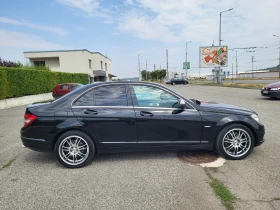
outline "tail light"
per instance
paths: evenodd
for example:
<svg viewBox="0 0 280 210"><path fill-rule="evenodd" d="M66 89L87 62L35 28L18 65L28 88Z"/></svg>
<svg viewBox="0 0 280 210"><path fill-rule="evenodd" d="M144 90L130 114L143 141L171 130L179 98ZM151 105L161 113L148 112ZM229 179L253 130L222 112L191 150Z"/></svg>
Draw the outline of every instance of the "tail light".
<svg viewBox="0 0 280 210"><path fill-rule="evenodd" d="M24 127L26 127L31 124L34 120L36 120L37 117L35 115L31 114L25 114L24 117Z"/></svg>

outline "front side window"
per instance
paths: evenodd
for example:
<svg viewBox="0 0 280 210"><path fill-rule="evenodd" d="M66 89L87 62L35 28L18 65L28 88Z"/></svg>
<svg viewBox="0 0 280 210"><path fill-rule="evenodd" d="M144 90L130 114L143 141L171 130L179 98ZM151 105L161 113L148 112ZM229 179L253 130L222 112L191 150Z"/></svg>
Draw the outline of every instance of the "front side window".
<svg viewBox="0 0 280 210"><path fill-rule="evenodd" d="M138 85L133 85L132 88L132 94L135 95L136 101L137 102L136 106L143 107L155 107L170 108L174 108L175 106L178 102L178 98L163 90L155 87Z"/></svg>
<svg viewBox="0 0 280 210"><path fill-rule="evenodd" d="M126 86L124 85L113 85L109 86L103 86L95 88L95 94L94 98L95 102L95 106L128 106L128 103L126 91Z"/></svg>

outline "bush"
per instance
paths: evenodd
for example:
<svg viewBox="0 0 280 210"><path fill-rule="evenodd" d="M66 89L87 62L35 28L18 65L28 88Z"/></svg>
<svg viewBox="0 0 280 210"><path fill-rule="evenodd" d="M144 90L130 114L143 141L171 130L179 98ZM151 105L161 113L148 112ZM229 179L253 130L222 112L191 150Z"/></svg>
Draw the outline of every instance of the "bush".
<svg viewBox="0 0 280 210"><path fill-rule="evenodd" d="M88 74L70 73L54 72L42 70L33 70L22 68L0 67L0 100L3 99L15 97L45 93L51 92L57 84L62 83L77 83L88 84Z"/></svg>

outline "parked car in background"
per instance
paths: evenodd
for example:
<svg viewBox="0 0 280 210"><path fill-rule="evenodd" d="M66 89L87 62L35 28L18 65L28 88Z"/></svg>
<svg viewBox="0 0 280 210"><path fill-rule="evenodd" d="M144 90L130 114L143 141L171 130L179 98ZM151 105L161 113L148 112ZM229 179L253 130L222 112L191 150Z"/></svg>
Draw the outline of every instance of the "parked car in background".
<svg viewBox="0 0 280 210"><path fill-rule="evenodd" d="M172 78L170 82L172 86L173 85L178 84L183 84L184 85L188 84L188 81L184 78Z"/></svg>
<svg viewBox="0 0 280 210"><path fill-rule="evenodd" d="M265 132L264 128L255 112L245 108L227 104L201 102L197 100L187 99L175 92L160 84L144 82L111 82L105 83L98 82L86 85L73 91L59 99L52 102L32 105L28 105L24 117L24 125L21 131L21 139L25 147L38 151L55 153L58 160L65 166L72 168L82 167L91 161L96 153L105 153L135 151L172 150L214 150L226 158L236 160L243 159L251 153L254 147L261 145L264 141L263 137Z"/></svg>
<svg viewBox="0 0 280 210"><path fill-rule="evenodd" d="M62 84L58 84L54 89L52 93L52 96L56 99L57 99L66 94L78 88L83 86L83 84L75 83L66 83Z"/></svg>
<svg viewBox="0 0 280 210"><path fill-rule="evenodd" d="M171 79L166 79L164 80L165 84L171 84Z"/></svg>
<svg viewBox="0 0 280 210"><path fill-rule="evenodd" d="M269 84L265 86L261 89L261 95L266 97L275 98L280 98L280 82L276 82L276 83Z"/></svg>

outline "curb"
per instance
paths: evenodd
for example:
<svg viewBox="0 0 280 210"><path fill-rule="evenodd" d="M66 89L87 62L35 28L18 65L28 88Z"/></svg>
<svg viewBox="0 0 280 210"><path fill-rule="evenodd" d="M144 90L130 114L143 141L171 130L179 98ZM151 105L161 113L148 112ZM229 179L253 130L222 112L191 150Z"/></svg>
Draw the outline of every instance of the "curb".
<svg viewBox="0 0 280 210"><path fill-rule="evenodd" d="M0 100L0 110L14 107L24 105L30 104L36 102L42 101L49 100L53 99L52 94L53 93L45 93L43 94L33 95L20 97L16 98L12 98L8 99Z"/></svg>

